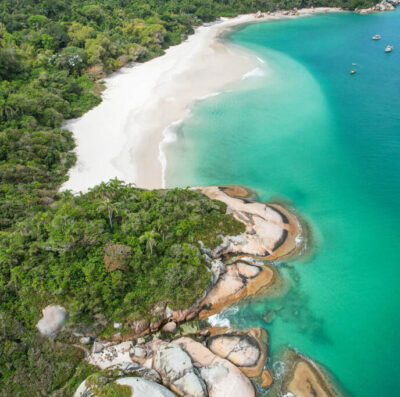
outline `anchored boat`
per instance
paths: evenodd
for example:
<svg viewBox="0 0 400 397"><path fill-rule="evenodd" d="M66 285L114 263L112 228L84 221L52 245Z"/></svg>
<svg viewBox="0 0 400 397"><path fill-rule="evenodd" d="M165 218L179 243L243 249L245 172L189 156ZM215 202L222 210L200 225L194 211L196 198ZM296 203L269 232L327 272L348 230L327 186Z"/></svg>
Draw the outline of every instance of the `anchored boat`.
<svg viewBox="0 0 400 397"><path fill-rule="evenodd" d="M388 45L385 49L386 54L387 53L392 52L393 48L393 46L392 45Z"/></svg>
<svg viewBox="0 0 400 397"><path fill-rule="evenodd" d="M381 38L382 37L378 34L376 35L375 35L371 38L374 40L380 40Z"/></svg>

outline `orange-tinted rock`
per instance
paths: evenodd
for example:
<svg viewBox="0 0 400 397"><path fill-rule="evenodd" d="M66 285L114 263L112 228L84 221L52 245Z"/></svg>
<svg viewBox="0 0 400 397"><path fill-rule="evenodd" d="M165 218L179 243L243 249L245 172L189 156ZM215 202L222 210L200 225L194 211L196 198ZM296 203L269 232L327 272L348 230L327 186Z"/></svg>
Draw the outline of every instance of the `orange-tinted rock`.
<svg viewBox="0 0 400 397"><path fill-rule="evenodd" d="M273 284L275 278L275 274L272 268L265 266L260 267L258 274L254 277L248 278L244 277L244 266L256 267L252 265L246 265L244 261L240 261L241 269L239 271L238 264L234 264L226 266L226 271L212 288L200 305L201 309L199 313L199 318L205 318L219 312L225 307L243 298L255 295Z"/></svg>
<svg viewBox="0 0 400 397"><path fill-rule="evenodd" d="M273 378L269 370L264 370L262 373L262 381L261 386L264 387L270 387L273 382Z"/></svg>

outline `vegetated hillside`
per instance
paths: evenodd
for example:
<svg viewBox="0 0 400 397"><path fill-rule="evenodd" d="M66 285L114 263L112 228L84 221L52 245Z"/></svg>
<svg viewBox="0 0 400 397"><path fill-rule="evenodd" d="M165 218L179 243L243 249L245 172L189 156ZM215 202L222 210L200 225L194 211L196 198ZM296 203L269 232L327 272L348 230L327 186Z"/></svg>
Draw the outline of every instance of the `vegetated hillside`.
<svg viewBox="0 0 400 397"><path fill-rule="evenodd" d="M211 200L200 193L185 189L150 191L135 188L115 180L92 189L89 193L76 196L66 193L46 210L17 223L11 231L0 232L0 377L3 395L45 395L55 389L72 376L76 365L82 366L79 353L59 342L68 342L71 332L85 327L100 334L116 321L124 322L147 317L159 302L167 303L171 309L187 308L193 304L210 282L209 264L200 250L200 241L212 249L221 242L219 234L234 235L244 231L244 225L226 213L226 204ZM41 316L41 308L54 303L65 306L70 314L67 333L54 344L38 336L35 324ZM30 377L44 377L45 381L30 384ZM129 331L129 327L121 331Z"/></svg>
<svg viewBox="0 0 400 397"><path fill-rule="evenodd" d="M224 213L224 207L197 193L184 190L168 192L147 192L115 182L99 186L89 193L78 197L57 192L67 177L68 170L75 162L73 139L70 132L62 129L61 124L66 119L79 116L100 102L101 85L95 81L130 61L142 62L159 55L170 45L177 44L193 32L193 26L224 16L286 8L330 5L351 8L372 6L372 0L344 1L275 1L249 0L215 1L41 0L1 0L0 5L0 391L1 396L48 395L72 379L61 394L70 395L80 378L85 378L90 368L82 362L79 351L61 342L52 342L39 336L34 326L45 303L58 302L71 309L71 323L82 321L91 322L99 313L108 320L125 316L139 316L159 300L169 301L172 306L179 307L189 304L204 290L209 277L204 260L198 253L198 238L215 245L218 232L240 232L240 226Z"/></svg>
<svg viewBox="0 0 400 397"><path fill-rule="evenodd" d="M193 26L220 16L229 16L259 10L326 5L350 7L370 6L374 0L343 1L339 0L315 1L267 1L261 0L203 1L177 1L79 0L1 0L0 5L0 121L1 125L0 146L0 228L8 228L16 221L41 210L55 199L57 190L75 160L72 150L74 144L70 132L61 130L62 120L77 117L100 102L99 87L95 85L94 79L105 75L129 61L144 61L160 54L170 45L179 43L193 31Z"/></svg>

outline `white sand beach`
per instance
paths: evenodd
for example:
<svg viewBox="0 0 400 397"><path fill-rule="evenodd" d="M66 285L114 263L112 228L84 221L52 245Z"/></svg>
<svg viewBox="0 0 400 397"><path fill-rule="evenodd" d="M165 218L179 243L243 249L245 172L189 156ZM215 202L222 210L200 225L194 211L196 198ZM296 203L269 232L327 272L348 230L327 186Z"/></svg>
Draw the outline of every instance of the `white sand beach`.
<svg viewBox="0 0 400 397"><path fill-rule="evenodd" d="M185 118L195 100L217 92L226 90L240 82L243 76L262 64L262 60L241 48L222 40L220 36L223 31L239 24L295 17L284 12L277 12L257 18L252 14L240 16L197 28L195 33L179 45L169 48L164 55L145 63L124 68L105 79L106 88L102 95L102 103L79 118L65 123L64 127L72 131L76 142L77 164L69 171L69 180L63 185L62 190L70 189L74 192L85 191L102 182L117 178L144 188L163 188L163 171L160 147L165 129L173 123ZM340 11L337 9L318 8L298 10L296 17L330 11Z"/></svg>

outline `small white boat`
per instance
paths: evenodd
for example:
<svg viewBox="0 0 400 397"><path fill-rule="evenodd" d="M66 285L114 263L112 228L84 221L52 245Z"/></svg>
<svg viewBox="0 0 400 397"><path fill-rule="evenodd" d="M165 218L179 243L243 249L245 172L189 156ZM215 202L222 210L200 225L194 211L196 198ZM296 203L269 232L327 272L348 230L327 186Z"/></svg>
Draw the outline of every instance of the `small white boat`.
<svg viewBox="0 0 400 397"><path fill-rule="evenodd" d="M387 53L392 52L393 48L393 46L392 45L388 45L385 49L386 54Z"/></svg>
<svg viewBox="0 0 400 397"><path fill-rule="evenodd" d="M374 40L380 40L381 38L382 37L378 34L376 35L375 35L371 38Z"/></svg>

